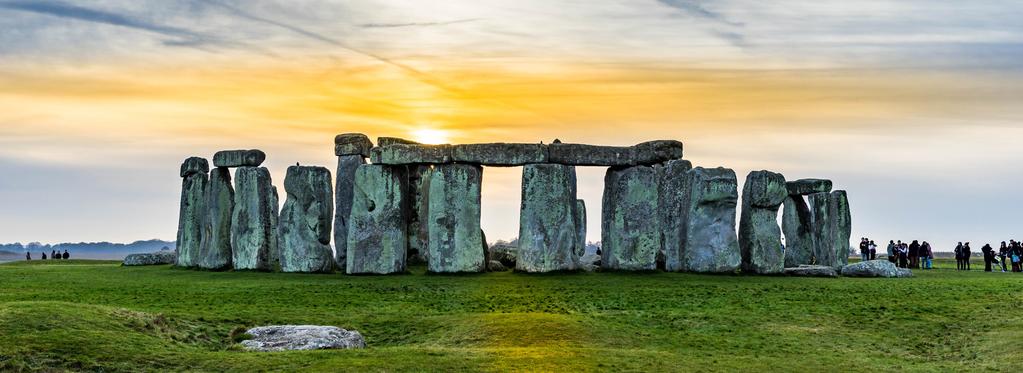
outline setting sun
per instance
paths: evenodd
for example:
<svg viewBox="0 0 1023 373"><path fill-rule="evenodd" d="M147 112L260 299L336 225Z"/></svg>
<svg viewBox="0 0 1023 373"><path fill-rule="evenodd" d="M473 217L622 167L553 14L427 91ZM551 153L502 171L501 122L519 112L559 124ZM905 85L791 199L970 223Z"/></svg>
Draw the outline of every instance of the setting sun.
<svg viewBox="0 0 1023 373"><path fill-rule="evenodd" d="M412 136L415 141L426 144L444 144L449 142L449 135L448 131L432 129L421 129L412 132Z"/></svg>

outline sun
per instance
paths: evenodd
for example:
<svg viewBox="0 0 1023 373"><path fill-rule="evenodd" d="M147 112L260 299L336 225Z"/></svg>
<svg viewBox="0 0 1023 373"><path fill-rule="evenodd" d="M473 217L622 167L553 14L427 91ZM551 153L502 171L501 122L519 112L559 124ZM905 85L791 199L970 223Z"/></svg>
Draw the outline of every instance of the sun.
<svg viewBox="0 0 1023 373"><path fill-rule="evenodd" d="M412 132L413 139L418 142L425 144L444 144L449 142L449 133L443 130L429 129L420 129Z"/></svg>

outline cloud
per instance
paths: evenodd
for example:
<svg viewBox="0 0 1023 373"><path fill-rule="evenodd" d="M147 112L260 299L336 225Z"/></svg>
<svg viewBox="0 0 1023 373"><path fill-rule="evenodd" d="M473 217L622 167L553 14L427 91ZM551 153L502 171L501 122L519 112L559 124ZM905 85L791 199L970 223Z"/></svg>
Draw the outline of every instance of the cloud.
<svg viewBox="0 0 1023 373"><path fill-rule="evenodd" d="M709 10L697 2L686 0L657 0L657 2L672 8L680 10L692 16L712 20L733 26L742 26L742 23L732 22L720 13Z"/></svg>
<svg viewBox="0 0 1023 373"><path fill-rule="evenodd" d="M366 28L390 28L413 27L436 26L442 26L461 23L475 22L481 20L480 18L470 18L468 19L463 19L439 22L419 22L397 23L370 23L360 24L359 27Z"/></svg>

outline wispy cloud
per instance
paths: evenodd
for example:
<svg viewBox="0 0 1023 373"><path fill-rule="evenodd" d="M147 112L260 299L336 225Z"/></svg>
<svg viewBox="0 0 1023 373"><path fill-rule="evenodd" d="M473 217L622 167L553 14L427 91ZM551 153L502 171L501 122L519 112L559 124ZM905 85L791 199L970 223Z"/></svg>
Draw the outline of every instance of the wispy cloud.
<svg viewBox="0 0 1023 373"><path fill-rule="evenodd" d="M442 26L463 23L473 22L481 20L481 18L470 18L468 19L462 19L449 21L433 22L417 22L395 23L370 23L360 24L359 27L366 28L392 28L413 27Z"/></svg>
<svg viewBox="0 0 1023 373"><path fill-rule="evenodd" d="M728 42L737 47L744 48L749 46L745 35L734 30L744 27L743 23L733 21L721 13L709 10L698 1L688 0L656 0L658 3L680 11L690 16L698 18L712 21L719 26L727 27L731 30L723 31L716 28L709 33Z"/></svg>

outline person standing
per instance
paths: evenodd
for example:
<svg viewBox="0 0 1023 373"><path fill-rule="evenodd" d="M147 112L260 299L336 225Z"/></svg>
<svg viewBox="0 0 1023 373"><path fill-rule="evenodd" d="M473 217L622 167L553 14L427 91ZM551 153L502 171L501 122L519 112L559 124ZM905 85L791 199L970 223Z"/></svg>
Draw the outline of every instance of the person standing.
<svg viewBox="0 0 1023 373"><path fill-rule="evenodd" d="M876 260L877 245L873 242L875 241L870 240L868 245L869 255L869 260Z"/></svg>
<svg viewBox="0 0 1023 373"><path fill-rule="evenodd" d="M1012 272L1019 272L1023 271L1023 252L1023 246L1018 242L1014 240L1011 240L1010 247L1010 251L1009 251L1012 264Z"/></svg>
<svg viewBox="0 0 1023 373"><path fill-rule="evenodd" d="M47 258L46 254L44 253L46 252L41 252L41 260L46 260Z"/></svg>
<svg viewBox="0 0 1023 373"><path fill-rule="evenodd" d="M957 270L963 270L963 261L962 257L963 253L963 246L962 242L959 242L954 250L955 257L957 265Z"/></svg>
<svg viewBox="0 0 1023 373"><path fill-rule="evenodd" d="M969 271L971 269L970 266L970 262L972 254L972 253L969 242L966 242L963 247L963 254L964 266L965 270Z"/></svg>
<svg viewBox="0 0 1023 373"><path fill-rule="evenodd" d="M920 245L917 240L913 240L909 247L909 264L910 268L915 269L919 269L919 257Z"/></svg>
<svg viewBox="0 0 1023 373"><path fill-rule="evenodd" d="M65 249L63 255L63 259L66 260L70 258L70 256L68 250Z"/></svg>
<svg viewBox="0 0 1023 373"><path fill-rule="evenodd" d="M1001 272L1007 272L1006 261L1008 255L1009 249L1005 241L1002 241L998 253L999 261L1001 265Z"/></svg>
<svg viewBox="0 0 1023 373"><path fill-rule="evenodd" d="M985 244L982 248L982 252L985 266L984 269L985 272L992 272L992 266L991 266L993 259L993 248L989 244Z"/></svg>
<svg viewBox="0 0 1023 373"><path fill-rule="evenodd" d="M901 244L898 250L899 261L898 266L900 268L908 268L908 259L909 251L906 244Z"/></svg>
<svg viewBox="0 0 1023 373"><path fill-rule="evenodd" d="M859 244L859 248L861 256L861 261L868 261L869 259L869 253L868 242L866 238L861 238L861 240Z"/></svg>
<svg viewBox="0 0 1023 373"><path fill-rule="evenodd" d="M887 252L888 261L894 264L896 263L895 250L895 244L893 240L890 240L890 242L888 245L886 250Z"/></svg>
<svg viewBox="0 0 1023 373"><path fill-rule="evenodd" d="M923 269L932 269L932 265L933 253L931 246L927 241L923 241L921 245L921 257L923 260Z"/></svg>
<svg viewBox="0 0 1023 373"><path fill-rule="evenodd" d="M29 261L31 260L31 257L30 252L26 252L26 260Z"/></svg>

